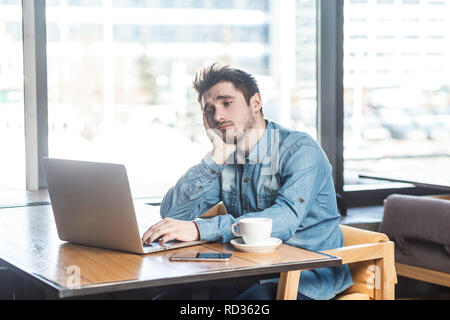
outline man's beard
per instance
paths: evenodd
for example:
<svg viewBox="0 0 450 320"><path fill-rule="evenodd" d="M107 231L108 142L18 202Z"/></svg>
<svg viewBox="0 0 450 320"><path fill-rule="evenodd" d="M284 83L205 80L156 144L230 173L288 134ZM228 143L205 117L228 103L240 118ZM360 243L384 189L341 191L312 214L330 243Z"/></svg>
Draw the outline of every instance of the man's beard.
<svg viewBox="0 0 450 320"><path fill-rule="evenodd" d="M252 113L250 113L248 117L244 120L243 127L241 128L237 128L233 126L232 130L225 131L223 134L223 138L224 142L229 143L232 141L235 144L242 140L249 132L249 131L255 127L256 121L256 116Z"/></svg>

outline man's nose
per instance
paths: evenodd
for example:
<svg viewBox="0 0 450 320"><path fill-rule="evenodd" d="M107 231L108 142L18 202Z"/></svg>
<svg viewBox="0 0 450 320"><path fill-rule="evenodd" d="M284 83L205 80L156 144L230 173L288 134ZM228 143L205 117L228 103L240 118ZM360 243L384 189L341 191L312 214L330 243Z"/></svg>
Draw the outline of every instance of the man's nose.
<svg viewBox="0 0 450 320"><path fill-rule="evenodd" d="M224 109L219 107L215 109L214 118L215 122L219 123L223 122L226 118L226 113Z"/></svg>

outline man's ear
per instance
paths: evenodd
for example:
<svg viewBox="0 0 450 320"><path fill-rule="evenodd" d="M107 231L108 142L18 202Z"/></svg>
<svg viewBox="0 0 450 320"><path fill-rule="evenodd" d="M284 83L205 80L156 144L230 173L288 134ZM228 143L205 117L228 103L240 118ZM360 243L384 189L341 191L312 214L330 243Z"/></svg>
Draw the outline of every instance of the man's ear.
<svg viewBox="0 0 450 320"><path fill-rule="evenodd" d="M258 93L256 93L251 97L250 102L250 106L252 109L254 113L259 113L262 107L262 102L261 95Z"/></svg>

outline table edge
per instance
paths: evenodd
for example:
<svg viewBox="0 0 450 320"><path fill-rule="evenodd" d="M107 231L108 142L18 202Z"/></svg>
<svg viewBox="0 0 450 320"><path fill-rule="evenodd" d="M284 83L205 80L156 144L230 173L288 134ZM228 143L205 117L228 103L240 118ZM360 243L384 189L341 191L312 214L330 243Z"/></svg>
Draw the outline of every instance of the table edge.
<svg viewBox="0 0 450 320"><path fill-rule="evenodd" d="M64 298L79 297L87 295L106 293L111 292L168 286L176 284L188 284L198 282L204 282L218 280L223 280L244 277L254 277L299 270L302 271L316 268L335 267L342 265L342 258L324 253L302 248L297 248L304 250L320 254L323 258L297 261L266 265L258 265L229 270L223 269L182 276L158 279L151 279L143 280L135 279L122 281L93 284L89 284L78 287L72 288L65 287L39 274L33 272L22 266L17 266L12 262L0 256L0 263L20 276L32 281L32 282L58 298Z"/></svg>
<svg viewBox="0 0 450 320"><path fill-rule="evenodd" d="M255 266L243 268L236 270L218 270L191 275L158 279L138 280L129 280L117 282L110 282L97 284L85 285L78 288L68 288L59 286L58 292L60 298L65 298L110 292L167 286L178 284L185 284L218 280L223 280L243 277L262 276L270 274L276 274L289 271L314 269L319 262L320 268L327 267L336 267L342 265L342 259L338 257L327 255L330 257L324 259L304 260L300 262L292 263L293 262L273 265L269 267L265 266Z"/></svg>

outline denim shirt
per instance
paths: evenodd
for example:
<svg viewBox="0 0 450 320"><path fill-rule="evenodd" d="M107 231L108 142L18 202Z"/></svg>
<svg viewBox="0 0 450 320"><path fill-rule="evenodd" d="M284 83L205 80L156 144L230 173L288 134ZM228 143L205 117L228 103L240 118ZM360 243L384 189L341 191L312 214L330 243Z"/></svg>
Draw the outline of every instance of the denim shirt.
<svg viewBox="0 0 450 320"><path fill-rule="evenodd" d="M199 164L190 168L166 194L161 204L161 216L184 220L195 220L199 230L201 240L227 242L234 238L230 226L241 218L258 217L267 217L273 220L272 236L281 239L285 244L316 251L326 250L343 246L343 236L339 226L340 218L337 206L331 166L321 147L307 134L287 129L273 122L266 121L267 126L259 141L242 164L217 165L208 152ZM324 268L302 271L298 291L313 299L330 299L353 284L347 264L339 267ZM225 204L228 214L206 219L196 219L202 214L221 201Z"/></svg>

